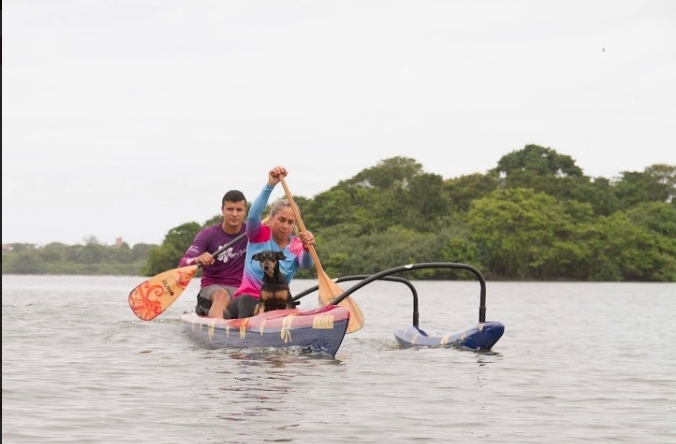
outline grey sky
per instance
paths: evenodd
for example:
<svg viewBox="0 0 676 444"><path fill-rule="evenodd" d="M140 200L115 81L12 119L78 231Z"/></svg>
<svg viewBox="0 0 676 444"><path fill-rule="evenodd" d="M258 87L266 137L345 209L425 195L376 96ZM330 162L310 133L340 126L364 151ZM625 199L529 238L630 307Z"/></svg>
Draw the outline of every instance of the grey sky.
<svg viewBox="0 0 676 444"><path fill-rule="evenodd" d="M414 157L429 172L450 178L492 169L503 155L533 142L573 157L587 175L610 178L657 163L676 163L676 1L287 1L11 0L3 2L2 25L2 243L80 243L90 234L109 245L119 236L129 243L160 243L168 230L187 221L202 222L219 213L220 199L226 190L238 187L252 200L265 183L268 168L281 163L291 171L286 181L294 195L311 197L388 157ZM284 195L280 186L272 198Z"/></svg>

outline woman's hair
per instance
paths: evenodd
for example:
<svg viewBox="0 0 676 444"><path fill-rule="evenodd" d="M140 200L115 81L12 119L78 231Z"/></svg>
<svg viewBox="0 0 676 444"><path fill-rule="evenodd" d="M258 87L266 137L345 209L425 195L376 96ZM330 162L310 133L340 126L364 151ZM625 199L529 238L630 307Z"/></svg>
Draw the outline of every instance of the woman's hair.
<svg viewBox="0 0 676 444"><path fill-rule="evenodd" d="M284 208L291 208L291 204L288 199L281 198L271 204L270 209L270 218L274 217L278 213ZM298 236L298 228L297 223L294 229L294 234ZM300 215L300 210L298 206L294 204L298 215Z"/></svg>

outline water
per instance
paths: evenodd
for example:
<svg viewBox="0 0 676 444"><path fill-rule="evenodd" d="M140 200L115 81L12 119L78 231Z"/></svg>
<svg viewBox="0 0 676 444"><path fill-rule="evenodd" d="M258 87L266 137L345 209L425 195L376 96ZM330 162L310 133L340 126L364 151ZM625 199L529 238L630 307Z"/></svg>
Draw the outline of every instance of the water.
<svg viewBox="0 0 676 444"><path fill-rule="evenodd" d="M241 443L264 442L313 443L428 443L447 442L470 443L676 443L676 328L672 317L676 309L676 284L487 283L487 320L503 322L507 331L489 354L451 349L399 349L391 330L412 324L411 290L396 282L375 282L353 296L365 315L365 328L346 337L334 360L295 352L212 350L203 348L184 335L177 316L193 307L198 278L165 313L149 323L138 320L126 304L129 291L144 279L139 277L31 276L2 276L2 443ZM415 282L420 298L420 327L432 332L455 332L478 322L479 282ZM295 280L291 289L297 293L315 282ZM316 306L316 293L304 298L300 309Z"/></svg>

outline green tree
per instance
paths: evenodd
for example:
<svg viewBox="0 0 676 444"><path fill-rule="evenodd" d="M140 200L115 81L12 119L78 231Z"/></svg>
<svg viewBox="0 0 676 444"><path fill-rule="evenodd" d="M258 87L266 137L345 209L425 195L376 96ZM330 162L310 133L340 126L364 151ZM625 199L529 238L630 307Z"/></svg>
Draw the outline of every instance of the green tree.
<svg viewBox="0 0 676 444"><path fill-rule="evenodd" d="M45 262L52 263L57 263L68 259L69 256L68 251L70 247L64 244L55 242L46 245L39 251L39 255Z"/></svg>
<svg viewBox="0 0 676 444"><path fill-rule="evenodd" d="M471 239L476 243L480 260L487 265L490 271L508 279L551 279L565 275L565 270L585 254L580 245L575 242L576 220L566 212L566 206L550 196L527 189L515 189L496 190L487 197L474 202L468 216L468 222L472 231ZM575 205L575 212L592 214L591 206Z"/></svg>
<svg viewBox="0 0 676 444"><path fill-rule="evenodd" d="M588 266L591 280L634 281L660 281L671 282L676 281L676 243L673 237L666 237L645 226L632 220L636 215L631 212L617 212L610 216L599 218L594 227L595 235L590 238L589 243L592 253ZM668 204L662 204L667 208Z"/></svg>
<svg viewBox="0 0 676 444"><path fill-rule="evenodd" d="M554 150L531 144L525 146L523 149L511 152L499 159L497 167L492 171L502 177L510 178L510 176L517 175L521 172L528 172L534 175L541 176L570 177L579 177L583 176L582 170L576 165L574 160L570 156L559 154ZM520 185L516 184L509 185L515 187Z"/></svg>
<svg viewBox="0 0 676 444"><path fill-rule="evenodd" d="M303 220L314 227L326 228L344 223L360 225L362 235L384 232L391 226L395 225L427 231L438 225L438 220L447 214L450 201L444 192L444 185L442 176L423 172L421 165L413 159L404 157L394 157L380 162L374 167L365 169L350 179L342 181L328 191L320 194L303 205L304 213L309 215Z"/></svg>
<svg viewBox="0 0 676 444"><path fill-rule="evenodd" d="M125 264L132 263L134 260L133 253L131 249L127 243L122 243L119 247L115 246L109 247L108 251L109 261L114 263Z"/></svg>
<svg viewBox="0 0 676 444"><path fill-rule="evenodd" d="M593 179L582 174L582 170L578 167L570 156L562 155L551 149L533 145L527 145L524 149L513 152L501 158L496 168L491 170L491 174L500 178L505 188L530 188L537 192L542 192L560 200L576 200L580 202L591 204L596 215L606 215L611 214L617 210L619 206L614 187L608 179L599 178Z"/></svg>
<svg viewBox="0 0 676 444"><path fill-rule="evenodd" d="M486 196L499 187L500 183L494 175L487 175L476 173L474 174L461 176L454 179L449 179L444 182L445 191L452 203L451 205L460 212L468 212L471 202Z"/></svg>
<svg viewBox="0 0 676 444"><path fill-rule="evenodd" d="M21 248L17 251L14 251L13 254L3 254L3 273L10 274L44 274L46 269L45 261L39 256L36 249L28 248Z"/></svg>
<svg viewBox="0 0 676 444"><path fill-rule="evenodd" d="M676 167L664 164L657 164L650 167L646 168L644 172L622 172L620 179L615 183L616 194L621 204L621 209L627 209L645 202L671 202L676 195Z"/></svg>
<svg viewBox="0 0 676 444"><path fill-rule="evenodd" d="M142 274L148 276L152 276L177 267L180 259L191 244L195 237L202 227L197 222L188 222L170 230L165 237L162 244L157 248L150 250L148 260Z"/></svg>
<svg viewBox="0 0 676 444"><path fill-rule="evenodd" d="M399 200L395 194L395 201L397 205L396 211L406 215L398 224L425 232L433 231L439 227L439 221L448 213L451 202L446 193L442 176L428 173L422 173L411 177L407 186L399 191ZM396 219L396 212L392 216Z"/></svg>
<svg viewBox="0 0 676 444"><path fill-rule="evenodd" d="M141 243L134 245L131 250L132 252L132 257L134 261L141 259L147 259L149 255L150 249L157 247L156 245Z"/></svg>
<svg viewBox="0 0 676 444"><path fill-rule="evenodd" d="M80 249L77 254L76 262L82 264L96 264L107 261L108 256L106 251L108 247L106 247L97 243L88 243Z"/></svg>
<svg viewBox="0 0 676 444"><path fill-rule="evenodd" d="M672 202L676 197L676 166L664 164L655 164L645 168L645 173L651 176L657 182L664 187L666 195L665 202Z"/></svg>
<svg viewBox="0 0 676 444"><path fill-rule="evenodd" d="M358 185L370 188L389 189L398 185L406 187L412 178L423 173L422 165L412 158L398 156L391 158L382 160L375 166L364 170L352 178L346 181L340 182L338 186L345 185L351 186Z"/></svg>

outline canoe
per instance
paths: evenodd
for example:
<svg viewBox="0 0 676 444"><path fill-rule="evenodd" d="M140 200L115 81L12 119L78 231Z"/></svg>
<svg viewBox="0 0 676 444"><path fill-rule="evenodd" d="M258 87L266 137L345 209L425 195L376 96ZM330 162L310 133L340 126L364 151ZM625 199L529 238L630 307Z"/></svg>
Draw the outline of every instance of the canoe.
<svg viewBox="0 0 676 444"><path fill-rule="evenodd" d="M502 336L504 332L504 325L498 322L484 322L463 331L451 333L428 333L418 327L412 326L405 328L399 328L394 330L394 336L398 343L403 348L418 347L453 347L464 348L476 351L489 351L493 346Z"/></svg>
<svg viewBox="0 0 676 444"><path fill-rule="evenodd" d="M296 348L303 351L335 357L346 333L350 315L348 309L335 305L329 305L303 311L297 309L278 310L243 319L221 319L199 316L193 312L184 313L180 317L185 332L197 341L211 348L232 348L236 349L265 348L279 349Z"/></svg>

